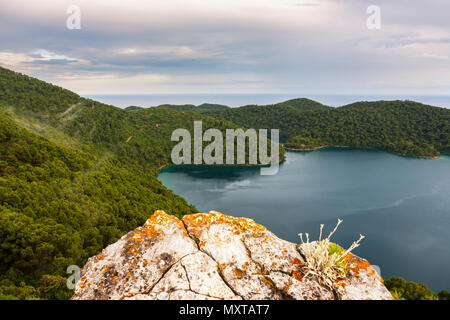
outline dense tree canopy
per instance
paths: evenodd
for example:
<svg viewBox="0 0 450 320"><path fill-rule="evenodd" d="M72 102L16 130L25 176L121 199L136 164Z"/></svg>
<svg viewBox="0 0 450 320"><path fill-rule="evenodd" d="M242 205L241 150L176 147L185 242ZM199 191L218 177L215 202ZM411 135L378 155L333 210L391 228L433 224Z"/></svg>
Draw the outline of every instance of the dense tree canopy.
<svg viewBox="0 0 450 320"><path fill-rule="evenodd" d="M450 300L450 294L447 290L443 290L437 294L436 294L429 289L427 285L421 283L409 282L400 277L393 277L388 280L385 280L385 284L392 294L394 299L401 300Z"/></svg>
<svg viewBox="0 0 450 320"><path fill-rule="evenodd" d="M0 68L0 297L53 298L71 294L65 287L66 267L72 264L83 265L88 257L94 255L124 234L142 224L157 208L178 216L198 211L194 207L162 185L156 176L160 168L171 164L170 155L174 143L170 138L174 129L185 128L192 132L194 120L202 120L203 130L210 128L226 129L239 127L229 122L193 112L172 110L164 107L158 108L125 110L80 97L71 92L24 75Z"/></svg>
<svg viewBox="0 0 450 320"><path fill-rule="evenodd" d="M404 155L433 157L443 153L450 153L450 109L434 107L411 101L392 101L360 102L337 108L327 107L307 99L295 99L278 104L265 106L259 106L253 105L219 111L209 111L204 113L209 115L222 118L243 126L255 128L279 128L281 136L286 140L285 146L290 148L307 149L323 146L344 146L366 148L376 148Z"/></svg>
<svg viewBox="0 0 450 320"><path fill-rule="evenodd" d="M68 298L71 293L65 286L67 266L72 264L83 265L88 257L94 255L124 234L142 224L154 210L161 209L178 216L196 212L196 208L163 186L156 177L158 169L171 164L170 155L174 143L169 139L174 129L185 128L192 132L194 120L202 120L203 129L217 128L223 131L228 128L279 128L287 146L305 148L326 145L342 145L379 148L403 154L430 156L449 151L449 110L404 101L360 103L334 109L307 99L297 99L270 106L248 106L232 109L225 106L212 104L175 106L167 105L146 109L135 107L124 110L92 100L83 98L72 92L24 75L0 67L0 299L35 299L39 298L60 299ZM409 298L418 296L401 292L402 296ZM448 297L448 292L441 292L439 297ZM280 160L285 156L281 151Z"/></svg>

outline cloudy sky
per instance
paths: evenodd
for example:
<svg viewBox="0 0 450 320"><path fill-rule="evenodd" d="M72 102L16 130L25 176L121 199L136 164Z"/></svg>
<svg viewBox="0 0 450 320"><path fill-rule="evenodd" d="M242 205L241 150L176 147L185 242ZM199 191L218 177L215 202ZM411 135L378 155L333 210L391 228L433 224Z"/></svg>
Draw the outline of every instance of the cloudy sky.
<svg viewBox="0 0 450 320"><path fill-rule="evenodd" d="M450 94L450 1L446 0L154 0L13 0L0 0L0 65L59 85L83 94L194 93L291 93L324 94ZM81 28L72 30L66 28L67 8L75 4L81 9ZM368 5L377 5L381 10L381 29L367 28Z"/></svg>

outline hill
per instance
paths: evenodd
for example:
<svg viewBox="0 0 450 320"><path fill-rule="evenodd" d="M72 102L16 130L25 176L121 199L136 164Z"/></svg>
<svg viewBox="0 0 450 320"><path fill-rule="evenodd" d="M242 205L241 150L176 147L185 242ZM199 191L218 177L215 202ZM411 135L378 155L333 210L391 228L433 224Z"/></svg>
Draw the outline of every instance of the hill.
<svg viewBox="0 0 450 320"><path fill-rule="evenodd" d="M361 148L376 148L403 155L414 156L434 157L442 153L450 153L450 109L434 107L411 101L393 101L359 102L337 108L328 107L307 99L296 99L277 104L264 106L252 105L229 109L224 111L210 111L205 114L225 119L242 126L257 128L279 128L281 137L286 140L285 147L299 149L312 149L323 146L345 146Z"/></svg>
<svg viewBox="0 0 450 320"><path fill-rule="evenodd" d="M172 131L178 128L186 128L192 132L194 120L202 120L204 130L214 127L223 130L238 127L227 121L192 112L179 111L162 108L137 109L131 112L82 97L70 91L0 67L0 240L0 298L67 298L69 293L65 286L67 265L83 265L86 259L131 230L144 223L149 214L158 209L164 209L180 217L185 214L196 212L196 208L163 186L155 176L160 168L171 164L170 155L175 142L170 139Z"/></svg>
<svg viewBox="0 0 450 320"><path fill-rule="evenodd" d="M129 106L124 109L125 110L130 111L143 109L143 107L137 106Z"/></svg>
<svg viewBox="0 0 450 320"><path fill-rule="evenodd" d="M209 111L221 111L225 110L230 109L230 107L223 105L217 104L203 103L203 104L196 106L191 104L181 105L175 105L167 104L159 105L158 108L163 108L180 111L188 111L197 112L201 113Z"/></svg>
<svg viewBox="0 0 450 320"><path fill-rule="evenodd" d="M171 164L170 153L175 143L170 140L171 133L178 128L186 128L192 132L194 120L202 120L204 129L217 128L223 131L228 128L278 128L288 147L303 149L325 145L342 145L377 148L408 155L421 156L434 156L440 153L449 153L450 110L408 101L361 102L338 108L331 108L307 99L296 99L268 106L253 105L235 108L212 104L176 106L167 105L153 108L126 110L81 97L71 91L0 67L0 298L44 298L57 299L68 298L69 293L65 286L67 266L71 264L83 265L87 259L129 231L143 224L150 213L156 210L164 210L180 217L185 214L197 212L196 208L163 186L156 177L158 169Z"/></svg>

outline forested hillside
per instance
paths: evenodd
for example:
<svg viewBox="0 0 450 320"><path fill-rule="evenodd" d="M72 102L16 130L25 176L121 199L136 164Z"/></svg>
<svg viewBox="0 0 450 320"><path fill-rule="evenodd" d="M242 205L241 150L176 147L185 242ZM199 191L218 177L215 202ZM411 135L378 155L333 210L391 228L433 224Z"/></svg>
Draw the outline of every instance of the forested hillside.
<svg viewBox="0 0 450 320"><path fill-rule="evenodd" d="M163 186L155 176L160 168L171 164L170 155L174 143L170 139L172 131L178 128L186 128L192 132L194 120L202 120L204 130L214 127L222 130L238 127L222 119L216 119L193 112L177 111L164 108L125 110L83 98L72 92L21 74L0 67L0 297L39 298L66 298L72 293L65 287L66 267L72 264L83 265L88 256L92 256L127 232L143 224L154 210L161 209L179 216L197 211L195 207Z"/></svg>
<svg viewBox="0 0 450 320"><path fill-rule="evenodd" d="M196 106L191 104L181 105L177 105L165 104L157 106L157 108L163 108L180 111L191 111L203 113L209 111L221 111L230 109L230 107L223 105L206 103Z"/></svg>
<svg viewBox="0 0 450 320"><path fill-rule="evenodd" d="M299 148L326 145L345 145L359 147L373 147L410 155L433 156L441 152L449 152L449 110L404 101L359 103L335 109L307 99L297 99L270 106L248 106L232 109L225 106L212 104L175 106L167 105L145 109L136 107L125 110L82 97L70 91L0 67L0 298L67 298L72 294L66 287L66 267L72 264L83 265L88 257L94 255L124 234L142 224L154 210L161 209L179 216L197 211L195 207L163 186L155 176L160 168L171 164L170 155L174 143L169 139L174 129L185 128L192 132L194 120L202 120L204 130L210 128L279 128L287 146ZM281 151L280 160L285 156Z"/></svg>
<svg viewBox="0 0 450 320"><path fill-rule="evenodd" d="M392 101L360 102L337 108L326 107L308 99L295 99L278 104L265 106L252 105L220 111L208 111L206 114L228 120L242 126L257 128L279 128L281 137L286 140L285 146L289 148L302 149L309 149L324 146L343 146L381 149L403 155L432 157L444 153L450 153L450 109L434 107L410 101Z"/></svg>

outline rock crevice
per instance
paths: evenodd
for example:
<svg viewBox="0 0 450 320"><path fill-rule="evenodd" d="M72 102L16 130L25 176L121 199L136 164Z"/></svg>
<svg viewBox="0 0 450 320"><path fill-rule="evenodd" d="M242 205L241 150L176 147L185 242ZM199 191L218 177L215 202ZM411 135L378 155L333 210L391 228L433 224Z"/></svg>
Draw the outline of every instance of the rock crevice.
<svg viewBox="0 0 450 320"><path fill-rule="evenodd" d="M184 216L182 220L157 210L144 225L125 235L115 243L106 248L98 255L90 258L82 270L82 277L77 284L72 299L248 299L392 299L390 293L384 286L381 279L367 261L355 256L351 257L357 261L355 268L351 268L345 280L335 288L324 287L312 278L303 278L302 266L305 262L300 246L280 239L264 227L249 219L228 216L215 211Z"/></svg>

